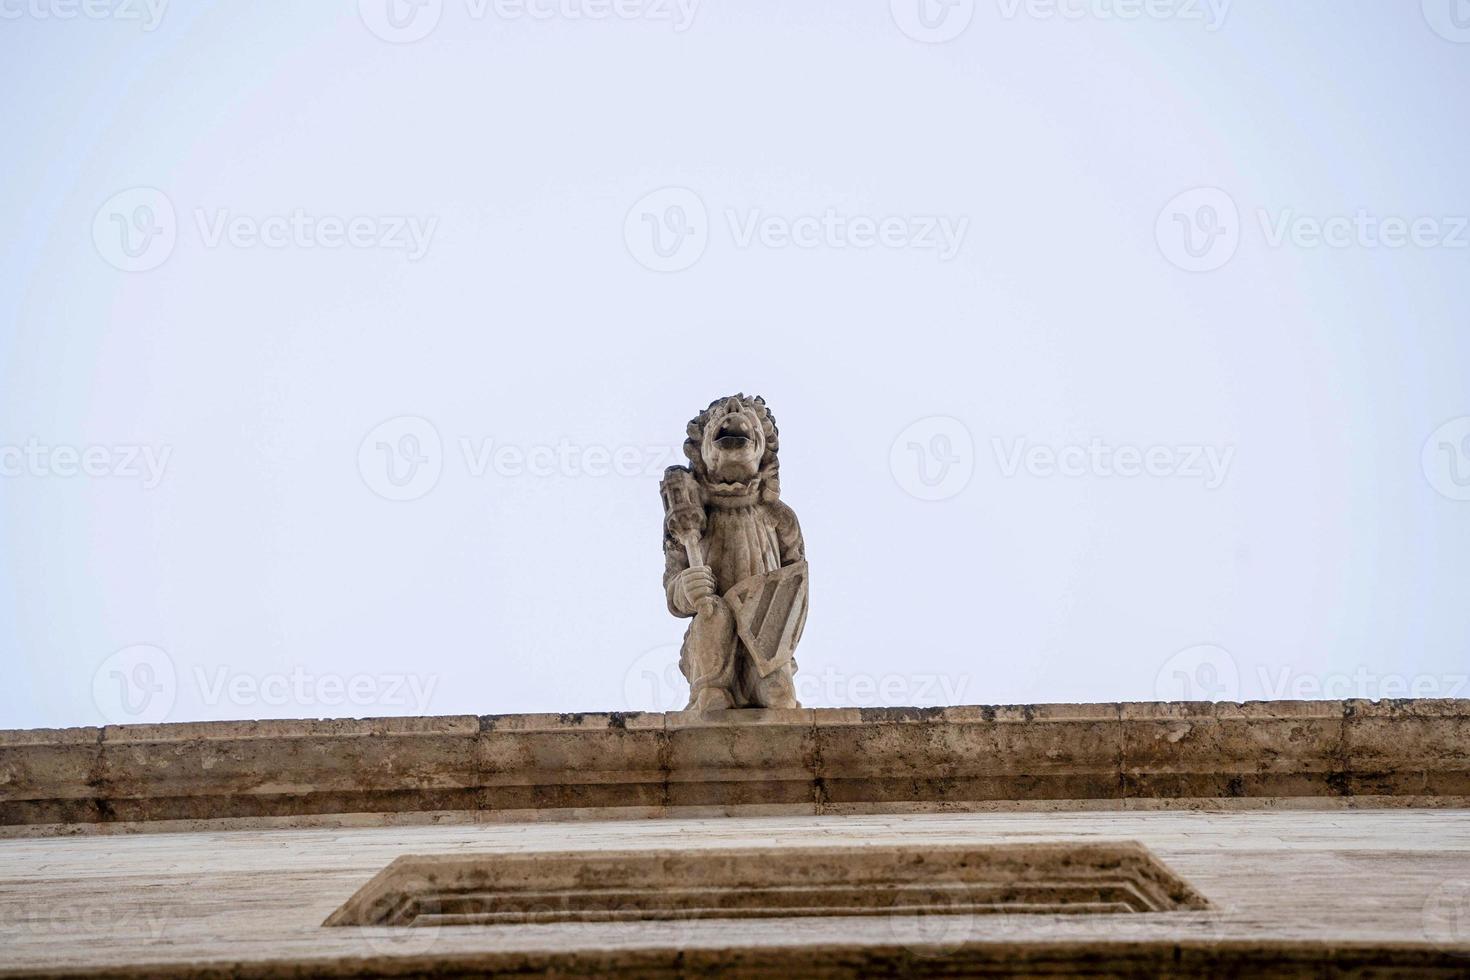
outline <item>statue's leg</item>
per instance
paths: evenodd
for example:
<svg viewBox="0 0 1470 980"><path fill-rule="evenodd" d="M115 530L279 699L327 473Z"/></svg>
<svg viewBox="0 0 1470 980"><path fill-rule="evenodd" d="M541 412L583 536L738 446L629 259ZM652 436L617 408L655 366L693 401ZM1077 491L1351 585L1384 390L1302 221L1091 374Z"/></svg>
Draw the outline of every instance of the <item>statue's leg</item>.
<svg viewBox="0 0 1470 980"><path fill-rule="evenodd" d="M736 659L735 654L737 642L733 614L723 599L712 596L699 601L694 618L686 634L680 662L681 669L690 685L689 710L714 710L733 706L732 690L735 680Z"/></svg>
<svg viewBox="0 0 1470 980"><path fill-rule="evenodd" d="M760 677L751 658L744 655L742 686L747 693L752 707L792 709L799 708L794 681L795 665L790 660L764 677Z"/></svg>

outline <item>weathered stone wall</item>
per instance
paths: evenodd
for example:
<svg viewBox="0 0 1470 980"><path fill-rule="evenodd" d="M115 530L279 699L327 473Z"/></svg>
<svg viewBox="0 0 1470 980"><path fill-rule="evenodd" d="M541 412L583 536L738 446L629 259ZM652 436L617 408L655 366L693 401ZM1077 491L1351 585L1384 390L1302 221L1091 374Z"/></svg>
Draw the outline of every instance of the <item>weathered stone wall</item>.
<svg viewBox="0 0 1470 980"><path fill-rule="evenodd" d="M987 971L1100 976L1464 976L1470 973L1470 811L1380 809L1331 811L966 813L387 827L35 838L0 840L0 975L251 976L537 974L550 969L601 976L835 976L955 976ZM323 926L327 916L400 855L752 848L778 863L791 848L897 845L906 848L1137 840L1209 902L1210 909L1110 915L878 915L725 921L511 923L433 928Z"/></svg>

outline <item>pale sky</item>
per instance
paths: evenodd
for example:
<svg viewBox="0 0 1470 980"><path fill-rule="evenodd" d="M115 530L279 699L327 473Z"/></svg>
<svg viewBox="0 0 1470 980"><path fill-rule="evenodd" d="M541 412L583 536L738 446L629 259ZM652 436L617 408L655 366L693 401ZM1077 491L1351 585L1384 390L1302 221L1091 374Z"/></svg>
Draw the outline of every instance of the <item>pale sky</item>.
<svg viewBox="0 0 1470 980"><path fill-rule="evenodd" d="M766 397L781 427L783 489L804 527L813 585L797 691L808 706L1466 694L1470 661L1470 126L1470 7L1461 0L1151 0L870 0L616 0L331 0L325 3L0 0L4 188L0 208L0 728L215 719L680 708L687 694L674 666L683 626L663 605L658 480L699 408L737 390Z"/></svg>

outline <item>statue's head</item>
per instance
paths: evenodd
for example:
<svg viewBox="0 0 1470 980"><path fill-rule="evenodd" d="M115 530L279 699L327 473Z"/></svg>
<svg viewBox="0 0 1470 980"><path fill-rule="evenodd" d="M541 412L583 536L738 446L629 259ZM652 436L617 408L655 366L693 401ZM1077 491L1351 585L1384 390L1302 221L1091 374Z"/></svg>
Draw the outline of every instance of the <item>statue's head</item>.
<svg viewBox="0 0 1470 980"><path fill-rule="evenodd" d="M713 401L708 408L689 423L684 448L696 476L706 484L747 484L761 476L763 496L773 500L779 493L777 454L778 448L778 432L773 418L761 397L750 398L740 394Z"/></svg>

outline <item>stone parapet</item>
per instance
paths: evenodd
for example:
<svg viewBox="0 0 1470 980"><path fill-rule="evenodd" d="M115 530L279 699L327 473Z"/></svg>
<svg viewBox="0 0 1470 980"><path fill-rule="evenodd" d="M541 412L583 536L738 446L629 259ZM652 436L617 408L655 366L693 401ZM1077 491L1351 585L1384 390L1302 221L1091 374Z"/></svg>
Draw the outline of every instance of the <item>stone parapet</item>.
<svg viewBox="0 0 1470 980"><path fill-rule="evenodd" d="M1470 700L1348 701L1317 702L1147 703L766 711L469 716L351 720L215 722L0 732L0 834L189 829L224 826L302 826L400 822L1039 809L1463 806L1470 802Z"/></svg>

